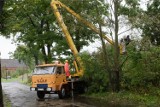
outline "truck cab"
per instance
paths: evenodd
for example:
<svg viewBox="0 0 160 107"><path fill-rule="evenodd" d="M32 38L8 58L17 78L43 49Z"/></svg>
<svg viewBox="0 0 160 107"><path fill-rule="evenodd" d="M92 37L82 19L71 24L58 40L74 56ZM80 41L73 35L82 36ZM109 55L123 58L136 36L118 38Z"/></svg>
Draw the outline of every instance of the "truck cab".
<svg viewBox="0 0 160 107"><path fill-rule="evenodd" d="M62 98L66 96L66 92L70 90L68 84L67 78L64 70L64 64L58 63L54 63L56 64L45 64L36 66L35 68L31 79L32 79L32 84L30 88L31 91L37 91L37 94L38 98L43 99L45 95L45 94L49 94L54 93L59 95L59 98Z"/></svg>

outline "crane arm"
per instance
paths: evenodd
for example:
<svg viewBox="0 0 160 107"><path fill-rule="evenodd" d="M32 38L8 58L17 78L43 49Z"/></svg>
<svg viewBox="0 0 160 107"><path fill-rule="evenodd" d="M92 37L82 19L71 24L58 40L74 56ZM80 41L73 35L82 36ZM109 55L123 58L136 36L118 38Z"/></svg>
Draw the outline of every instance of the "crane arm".
<svg viewBox="0 0 160 107"><path fill-rule="evenodd" d="M100 34L100 30L95 27L94 25L83 18L78 14L74 11L61 2L56 0L52 0L52 3L56 4L64 8L77 19L81 22L87 26L96 33ZM105 33L102 33L102 37L108 41L109 43L113 45L114 43L111 39L106 36Z"/></svg>
<svg viewBox="0 0 160 107"><path fill-rule="evenodd" d="M61 4L61 3L55 0L52 0L51 5L52 9L54 10L54 14L56 17L60 27L61 27L67 42L74 56L74 57L79 64L80 68L81 69L72 76L83 76L84 72L83 62L81 60L80 56L78 56L78 52L76 47L67 28L67 26L66 26L60 13L57 6L60 6Z"/></svg>

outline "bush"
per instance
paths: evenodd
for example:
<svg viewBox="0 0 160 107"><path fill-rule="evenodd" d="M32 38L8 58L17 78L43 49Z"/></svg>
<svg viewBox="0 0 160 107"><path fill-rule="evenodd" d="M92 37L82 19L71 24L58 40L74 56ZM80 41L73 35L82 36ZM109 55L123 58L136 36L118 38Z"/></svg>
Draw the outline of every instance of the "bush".
<svg viewBox="0 0 160 107"><path fill-rule="evenodd" d="M135 51L131 51L127 54L130 56L125 65L123 68L123 74L122 79L123 77L122 83L121 83L123 87L127 89L131 89L135 90L139 92L139 91L144 92L150 92L148 91L152 88L150 87L159 87L160 85L160 48L152 46L152 47L146 49L148 50Z"/></svg>
<svg viewBox="0 0 160 107"><path fill-rule="evenodd" d="M81 55L83 56L81 56L85 66L85 73L83 78L87 81L89 86L88 89L89 92L103 92L107 90L108 84L108 80L109 82L107 72L105 70L102 63L99 61L102 61L97 58L99 57L95 57L97 56L92 54L91 56L89 53L85 52Z"/></svg>

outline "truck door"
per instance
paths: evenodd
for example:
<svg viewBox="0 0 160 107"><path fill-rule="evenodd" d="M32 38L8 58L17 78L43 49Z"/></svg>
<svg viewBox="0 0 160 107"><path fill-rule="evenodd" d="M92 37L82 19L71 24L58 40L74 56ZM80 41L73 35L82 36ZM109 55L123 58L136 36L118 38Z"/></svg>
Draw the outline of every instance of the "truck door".
<svg viewBox="0 0 160 107"><path fill-rule="evenodd" d="M66 81L66 76L64 71L64 67L57 67L56 70L55 74L56 72L56 79L55 83L56 85L56 89L60 89L58 88L60 87L62 83Z"/></svg>

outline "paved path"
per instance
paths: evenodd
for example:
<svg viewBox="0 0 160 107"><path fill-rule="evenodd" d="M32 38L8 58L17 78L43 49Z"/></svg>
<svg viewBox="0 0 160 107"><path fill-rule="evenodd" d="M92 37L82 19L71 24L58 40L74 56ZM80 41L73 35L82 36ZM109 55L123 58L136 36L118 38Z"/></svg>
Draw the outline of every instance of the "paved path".
<svg viewBox="0 0 160 107"><path fill-rule="evenodd" d="M46 95L44 100L40 100L38 99L35 91L30 91L30 87L19 83L17 82L12 82L10 83L2 83L2 87L4 92L6 95L11 101L11 103L12 107L97 107L95 106L86 104L78 101L74 101L70 98L62 100L57 97L59 96L55 94L49 95L48 94Z"/></svg>

